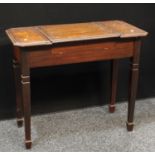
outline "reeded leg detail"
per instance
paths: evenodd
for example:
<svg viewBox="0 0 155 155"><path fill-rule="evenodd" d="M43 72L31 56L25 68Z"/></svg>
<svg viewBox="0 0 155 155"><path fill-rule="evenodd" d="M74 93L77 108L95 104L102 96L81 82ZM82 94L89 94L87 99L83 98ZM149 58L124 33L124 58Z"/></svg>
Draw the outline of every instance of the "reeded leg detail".
<svg viewBox="0 0 155 155"><path fill-rule="evenodd" d="M109 106L109 112L112 113L115 111L115 107L116 95L117 89L118 75L118 61L120 60L112 60L111 75L111 100Z"/></svg>
<svg viewBox="0 0 155 155"><path fill-rule="evenodd" d="M17 61L13 60L13 64L14 76L15 83L16 93L16 111L17 123L18 127L22 127L23 125L23 112L22 99L21 94L22 96L21 91L21 87L20 76L21 72L19 63Z"/></svg>

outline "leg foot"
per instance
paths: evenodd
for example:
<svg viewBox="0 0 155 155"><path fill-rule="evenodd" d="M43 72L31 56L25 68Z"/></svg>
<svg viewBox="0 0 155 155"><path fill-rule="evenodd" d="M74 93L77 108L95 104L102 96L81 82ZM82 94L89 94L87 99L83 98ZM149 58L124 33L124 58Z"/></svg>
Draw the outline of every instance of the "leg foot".
<svg viewBox="0 0 155 155"><path fill-rule="evenodd" d="M32 145L32 141L25 141L25 145L26 149L31 149Z"/></svg>
<svg viewBox="0 0 155 155"><path fill-rule="evenodd" d="M130 123L128 121L126 124L128 132L129 131L133 131L134 123Z"/></svg>
<svg viewBox="0 0 155 155"><path fill-rule="evenodd" d="M23 119L17 119L17 125L18 127L22 127L23 125Z"/></svg>
<svg viewBox="0 0 155 155"><path fill-rule="evenodd" d="M110 113L114 113L115 111L115 105L109 105L109 111Z"/></svg>

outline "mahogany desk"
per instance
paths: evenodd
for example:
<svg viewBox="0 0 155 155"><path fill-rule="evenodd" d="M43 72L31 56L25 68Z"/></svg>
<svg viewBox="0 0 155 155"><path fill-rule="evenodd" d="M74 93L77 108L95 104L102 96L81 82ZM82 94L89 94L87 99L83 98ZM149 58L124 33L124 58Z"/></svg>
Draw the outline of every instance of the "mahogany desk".
<svg viewBox="0 0 155 155"><path fill-rule="evenodd" d="M17 122L18 126L22 126L24 120L25 124L25 142L26 148L31 148L32 143L31 138L31 111L30 74L30 69L33 68L51 66L76 63L107 60L112 60L112 77L111 86L112 84L111 101L109 107L109 112L114 112L115 108L115 102L117 82L118 66L118 60L124 58L130 58L131 62L130 88L129 95L128 111L127 126L127 131L132 131L133 127L134 109L136 96L138 76L139 66L140 49L141 43L141 38L147 35L147 32L125 22L115 20L117 21L107 21L71 24L54 25L38 26L28 27L12 28L5 31L12 42L14 47L13 56L13 64L15 76L16 92L17 114Z"/></svg>

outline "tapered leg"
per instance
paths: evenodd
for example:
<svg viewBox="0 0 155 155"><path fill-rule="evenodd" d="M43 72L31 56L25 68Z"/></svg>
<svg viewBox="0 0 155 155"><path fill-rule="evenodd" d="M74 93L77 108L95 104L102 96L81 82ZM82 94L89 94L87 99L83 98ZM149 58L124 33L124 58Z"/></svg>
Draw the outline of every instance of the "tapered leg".
<svg viewBox="0 0 155 155"><path fill-rule="evenodd" d="M17 61L13 60L13 64L14 76L15 83L16 93L16 111L17 123L18 127L22 127L23 125L23 112L22 99L21 94L22 96L21 92L21 88L20 73L21 75L20 67L19 63Z"/></svg>
<svg viewBox="0 0 155 155"><path fill-rule="evenodd" d="M134 115L135 103L137 91L138 78L139 70L139 61L140 51L140 47L141 43L140 40L136 40L135 42L134 49L134 55L132 59L131 60L131 68L130 83L129 98L128 109L128 113L127 128L128 131L132 131L134 126Z"/></svg>
<svg viewBox="0 0 155 155"><path fill-rule="evenodd" d="M117 89L118 75L118 61L120 60L112 60L111 73L111 100L109 106L109 112L113 113L115 110L115 105L116 95Z"/></svg>
<svg viewBox="0 0 155 155"><path fill-rule="evenodd" d="M22 90L23 105L24 109L24 114L25 130L25 145L27 149L30 149L32 144L31 137L31 105L30 88L30 69L28 65L26 52L23 52L22 55L22 72L21 76Z"/></svg>
<svg viewBox="0 0 155 155"><path fill-rule="evenodd" d="M138 66L138 64L132 63L131 68L131 76L130 91L129 101L128 108L128 114L127 129L128 131L132 131L133 130L134 122L133 124L134 114L135 103L136 97L137 88L138 76L138 69L139 71Z"/></svg>

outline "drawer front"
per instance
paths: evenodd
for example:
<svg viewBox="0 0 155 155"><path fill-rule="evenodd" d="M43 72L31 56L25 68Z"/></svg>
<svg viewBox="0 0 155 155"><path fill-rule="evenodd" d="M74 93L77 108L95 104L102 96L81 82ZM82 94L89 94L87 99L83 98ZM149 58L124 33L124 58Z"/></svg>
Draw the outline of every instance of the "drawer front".
<svg viewBox="0 0 155 155"><path fill-rule="evenodd" d="M68 64L86 62L97 61L113 59L116 59L128 57L132 57L133 53L133 42L131 41L127 41L129 42L105 42L86 44L71 45L55 46L45 50L42 49L42 50L33 51L29 52L29 57L30 67L34 68L35 67L51 66L56 65Z"/></svg>

